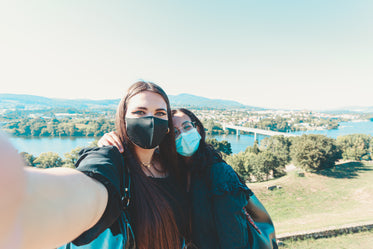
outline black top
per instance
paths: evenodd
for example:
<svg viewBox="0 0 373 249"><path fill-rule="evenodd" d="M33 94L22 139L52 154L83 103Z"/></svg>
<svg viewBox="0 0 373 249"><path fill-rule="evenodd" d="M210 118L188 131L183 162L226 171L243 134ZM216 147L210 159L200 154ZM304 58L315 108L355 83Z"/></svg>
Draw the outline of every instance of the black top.
<svg viewBox="0 0 373 249"><path fill-rule="evenodd" d="M120 190L121 177L123 177L123 169L124 161L122 156L116 147L110 146L106 146L104 147L83 149L80 153L80 157L76 164L78 170L97 180L105 186L108 192L108 202L103 215L97 223L93 227L82 234L76 239L72 243L79 245L87 244L96 238L105 230L109 227L114 236L120 232L118 219L122 210ZM187 205L186 200L187 200L185 191L181 191L176 181L173 177L170 176L165 178L151 178L160 188L164 192L167 199L174 212L176 221L180 232L182 232L185 225L186 219L182 214L186 214ZM131 220L131 213L136 212L136 208L134 205L130 205L129 210L129 217L131 221L131 225L135 226L136 221ZM135 198L133 195L131 198Z"/></svg>
<svg viewBox="0 0 373 249"><path fill-rule="evenodd" d="M172 209L175 216L175 220L179 230L180 234L185 234L186 231L184 230L188 221L187 210L188 212L188 200L187 196L186 189L181 189L180 184L179 185L174 177L169 176L164 178L158 178L150 177L154 183L156 183L161 189L165 193L166 199Z"/></svg>
<svg viewBox="0 0 373 249"><path fill-rule="evenodd" d="M165 198L168 203L172 209L174 214L176 223L180 233L185 235L185 229L187 222L187 212L188 208L187 195L186 191L181 189L175 178L171 176L161 178L149 177L156 186L160 189L161 193L164 193ZM132 228L136 231L136 221L131 217L136 217L135 213L137 209L134 205L129 205L129 214ZM132 195L132 198L136 198L136 196Z"/></svg>

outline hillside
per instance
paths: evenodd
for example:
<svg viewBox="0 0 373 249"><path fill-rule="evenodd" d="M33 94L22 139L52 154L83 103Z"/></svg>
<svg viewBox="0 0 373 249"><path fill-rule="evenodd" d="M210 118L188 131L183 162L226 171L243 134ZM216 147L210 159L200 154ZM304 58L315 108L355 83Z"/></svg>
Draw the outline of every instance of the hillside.
<svg viewBox="0 0 373 249"><path fill-rule="evenodd" d="M320 174L306 173L304 177L299 177L295 171L291 172L286 176L272 181L259 183L250 183L249 186L263 203L273 219L276 227L276 234L290 233L300 231L308 231L314 229L319 229L332 226L338 226L346 224L353 224L363 222L369 222L373 223L373 185L373 164L367 165L357 162L351 162L337 165L335 169L322 170ZM283 188L271 191L267 190L266 185L278 185Z"/></svg>
<svg viewBox="0 0 373 249"><path fill-rule="evenodd" d="M217 99L211 99L207 98L183 93L185 94L174 95L170 95L169 98L172 106L183 107L205 108L220 109L224 109L243 108L251 110L265 110L262 108L244 105L236 101Z"/></svg>
<svg viewBox="0 0 373 249"><path fill-rule="evenodd" d="M11 109L15 108L20 109L46 109L59 107L83 109L106 108L110 108L115 109L121 99L94 100L84 99L55 99L32 95L12 94L0 94L0 107L6 109ZM169 98L173 108L185 107L218 109L223 109L244 108L250 110L263 110L263 108L247 106L235 101L216 99L211 99L189 94L181 94L177 95L170 95Z"/></svg>
<svg viewBox="0 0 373 249"><path fill-rule="evenodd" d="M116 108L116 107L120 99L112 100L100 100L78 99L60 99L50 98L32 95L12 94L0 94L0 104L1 108L8 109L16 108L19 109L45 109L62 107L65 108L75 108L79 109L96 108Z"/></svg>
<svg viewBox="0 0 373 249"><path fill-rule="evenodd" d="M8 94L0 93L0 109L25 109L30 110L39 109L62 108L93 109L109 108L115 110L121 99L90 100L92 99L62 99L50 98L32 95L18 94ZM220 99L213 99L189 94L184 93L176 95L169 95L169 97L172 108L179 108L181 107L201 109L242 109L254 111L267 110L264 108L245 105L236 101ZM321 112L334 114L359 113L373 113L373 107L348 107L341 109L327 110Z"/></svg>
<svg viewBox="0 0 373 249"><path fill-rule="evenodd" d="M338 114L348 114L365 113L373 113L373 106L361 107L356 106L353 106L349 107L342 108L336 109L332 109L323 111L321 111L325 113Z"/></svg>

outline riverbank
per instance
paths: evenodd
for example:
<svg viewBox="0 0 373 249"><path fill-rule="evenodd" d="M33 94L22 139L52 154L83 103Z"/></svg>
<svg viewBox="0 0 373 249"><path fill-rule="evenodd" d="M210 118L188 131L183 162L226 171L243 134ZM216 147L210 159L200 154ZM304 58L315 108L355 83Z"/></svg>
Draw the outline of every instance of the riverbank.
<svg viewBox="0 0 373 249"><path fill-rule="evenodd" d="M57 153L61 156L79 146L82 147L88 146L92 142L100 137L34 137L30 138L18 137L11 137L12 142L19 151L25 151L36 156L43 152L53 151ZM361 133L369 135L373 135L373 122L367 121L361 122L342 122L338 130L327 130L319 131L321 130L308 131L293 133L298 135L307 134L319 134L334 138L349 134ZM245 150L248 146L252 146L254 143L254 135L242 135L238 136L232 134L228 135L221 135L209 136L215 138L219 141L226 140L231 144L232 152L235 154ZM257 139L260 143L266 136L261 135L257 135Z"/></svg>

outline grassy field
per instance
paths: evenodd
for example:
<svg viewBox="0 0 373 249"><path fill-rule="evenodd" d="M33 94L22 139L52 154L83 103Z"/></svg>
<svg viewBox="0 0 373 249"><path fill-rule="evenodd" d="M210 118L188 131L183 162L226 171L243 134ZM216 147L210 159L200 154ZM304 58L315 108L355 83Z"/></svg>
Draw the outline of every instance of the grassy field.
<svg viewBox="0 0 373 249"><path fill-rule="evenodd" d="M353 234L347 234L336 237L327 238L321 239L316 239L318 240L313 239L294 241L285 241L283 246L280 246L280 248L299 249L326 249L324 248L331 249L350 249L373 248L373 231L364 232Z"/></svg>
<svg viewBox="0 0 373 249"><path fill-rule="evenodd" d="M249 186L263 203L270 214L275 224L277 235L302 231L306 231L349 224L356 224L364 222L373 222L373 164L364 164L357 162L350 162L338 165L332 169L325 170L317 174L313 173L305 173L304 177L299 177L296 171L289 172L289 174L281 178L266 182L258 183L250 183ZM266 188L267 185L278 185L283 188L270 191Z"/></svg>

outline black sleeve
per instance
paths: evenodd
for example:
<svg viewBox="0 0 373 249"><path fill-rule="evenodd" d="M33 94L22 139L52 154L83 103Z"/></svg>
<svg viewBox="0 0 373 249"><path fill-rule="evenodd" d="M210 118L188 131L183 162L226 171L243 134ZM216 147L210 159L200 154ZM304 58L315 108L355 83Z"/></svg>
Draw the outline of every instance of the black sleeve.
<svg viewBox="0 0 373 249"><path fill-rule="evenodd" d="M105 210L99 221L91 228L83 233L73 241L74 244L79 246L89 243L100 235L100 234L114 223L120 215L122 209L121 206L121 196L120 192L121 180L123 176L122 168L123 166L123 160L122 156L116 147L110 146L106 146L104 147L83 149L80 153L80 157L76 164L78 170L103 184L106 188L108 192L108 202Z"/></svg>

